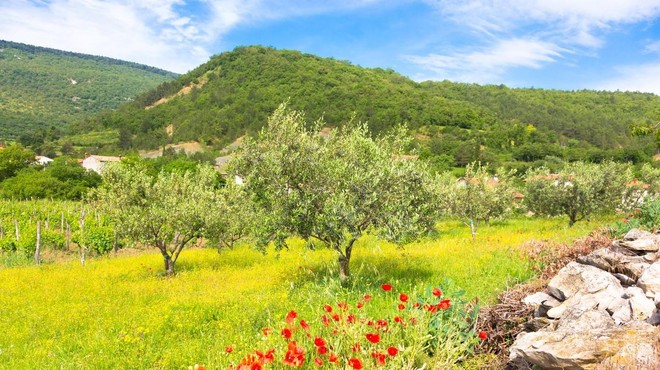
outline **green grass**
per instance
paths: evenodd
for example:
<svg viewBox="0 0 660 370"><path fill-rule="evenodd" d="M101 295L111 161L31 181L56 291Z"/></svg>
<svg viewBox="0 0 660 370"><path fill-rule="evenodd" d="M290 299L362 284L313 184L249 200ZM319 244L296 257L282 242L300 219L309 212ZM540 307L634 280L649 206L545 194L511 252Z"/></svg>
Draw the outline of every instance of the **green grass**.
<svg viewBox="0 0 660 370"><path fill-rule="evenodd" d="M323 304L345 300L355 303L364 293L376 291L384 281L392 283L397 291L413 292L440 285L447 291L465 290L467 298L479 297L482 302L494 303L498 292L513 284L530 278L533 274L528 262L518 258L519 246L528 239L548 239L566 242L587 234L603 222L579 223L569 229L564 219L520 219L479 229L478 241L471 241L468 229L456 223L442 223L440 238L400 248L368 237L361 239L355 250L351 266L354 278L351 287L341 287L336 282L335 255L327 249L313 251L302 248L302 241L292 241L290 249L263 255L244 246L220 253L207 249L190 249L183 252L176 266L178 273L174 278L161 277L162 259L156 252L127 257L107 257L90 260L82 267L78 261L0 269L0 368L48 369L63 368L90 369L184 369L196 363L205 364L209 368L225 368L259 346L261 327L273 327L276 334L287 311L295 308L303 318L317 317ZM224 353L226 345L234 345L235 353ZM376 312L385 308L376 304L370 309Z"/></svg>

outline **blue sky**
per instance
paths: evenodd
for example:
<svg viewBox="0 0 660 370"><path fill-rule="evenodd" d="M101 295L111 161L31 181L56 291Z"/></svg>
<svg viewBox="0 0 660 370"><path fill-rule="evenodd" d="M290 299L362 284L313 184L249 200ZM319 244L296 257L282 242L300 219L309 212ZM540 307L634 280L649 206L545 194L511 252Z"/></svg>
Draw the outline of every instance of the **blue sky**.
<svg viewBox="0 0 660 370"><path fill-rule="evenodd" d="M241 45L263 45L296 50L351 62L366 67L391 68L415 80L448 80L474 83L570 90L589 89L651 92L660 95L660 0L287 0L0 0L0 39L129 60L183 73L206 61L211 56Z"/></svg>

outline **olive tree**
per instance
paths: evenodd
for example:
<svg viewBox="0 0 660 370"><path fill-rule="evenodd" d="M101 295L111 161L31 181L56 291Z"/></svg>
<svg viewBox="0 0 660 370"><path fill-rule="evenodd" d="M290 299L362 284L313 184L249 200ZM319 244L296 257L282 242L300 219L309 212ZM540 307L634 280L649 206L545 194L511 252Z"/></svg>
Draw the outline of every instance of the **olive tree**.
<svg viewBox="0 0 660 370"><path fill-rule="evenodd" d="M541 168L528 172L526 179L526 202L530 210L539 215L568 215L570 225L591 215L597 213L616 210L621 204L624 198L626 186L632 179L632 172L628 165L608 161L601 164L593 164L580 162L568 163L562 170L555 174L551 173L547 168Z"/></svg>
<svg viewBox="0 0 660 370"><path fill-rule="evenodd" d="M441 192L440 203L449 215L460 220L470 228L473 240L475 239L477 227L482 222L488 224L491 220L503 218L511 214L515 207L514 198L515 190L512 185L513 171L507 171L502 168L497 169L495 177L488 172L488 166L474 162L467 165L465 176L458 180L448 174L441 176L438 181L440 185Z"/></svg>
<svg viewBox="0 0 660 370"><path fill-rule="evenodd" d="M338 253L339 278L343 282L350 278L349 265L356 240L366 231L372 230L387 240L402 243L413 239L433 228L435 219L434 192L428 173L416 159L402 154L408 136L403 128L380 139L371 139L366 125L352 122L328 134L323 134L321 122L317 122L309 130L301 112L289 110L282 104L269 119L268 123L255 139L246 139L242 148L230 166L230 172L243 178L246 190L257 208L259 222L252 228L261 248L272 240L277 248L285 247L285 239L293 233L307 239L316 238Z"/></svg>
<svg viewBox="0 0 660 370"><path fill-rule="evenodd" d="M246 237L253 226L255 221L255 214L254 205L250 200L244 188L240 185L230 181L225 186L217 191L214 200L210 205L206 213L206 236L212 244L216 246L219 250L225 248L231 248L240 240Z"/></svg>
<svg viewBox="0 0 660 370"><path fill-rule="evenodd" d="M117 163L103 169L103 184L91 195L97 204L114 219L119 233L131 239L157 248L163 256L166 275L174 274L174 265L183 249L203 234L206 224L206 215L209 208L217 198L215 187L217 173L209 166L200 166L196 171L174 172L160 172L155 178L148 175L146 169L141 167L139 163L133 164Z"/></svg>

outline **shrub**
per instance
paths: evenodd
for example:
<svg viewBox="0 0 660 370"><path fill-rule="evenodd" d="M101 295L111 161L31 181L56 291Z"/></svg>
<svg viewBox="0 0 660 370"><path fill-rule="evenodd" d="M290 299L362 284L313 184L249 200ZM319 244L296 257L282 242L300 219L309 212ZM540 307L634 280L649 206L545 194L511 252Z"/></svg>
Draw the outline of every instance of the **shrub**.
<svg viewBox="0 0 660 370"><path fill-rule="evenodd" d="M82 233L78 230L73 237L73 241L79 245L87 248L99 254L105 254L112 250L114 246L114 230L112 227L102 226L97 227L91 227L87 229Z"/></svg>
<svg viewBox="0 0 660 370"><path fill-rule="evenodd" d="M649 230L660 228L660 198L647 202L631 211L623 220L616 222L613 226L614 232L616 236L621 236L625 234L630 230L634 228L641 228Z"/></svg>

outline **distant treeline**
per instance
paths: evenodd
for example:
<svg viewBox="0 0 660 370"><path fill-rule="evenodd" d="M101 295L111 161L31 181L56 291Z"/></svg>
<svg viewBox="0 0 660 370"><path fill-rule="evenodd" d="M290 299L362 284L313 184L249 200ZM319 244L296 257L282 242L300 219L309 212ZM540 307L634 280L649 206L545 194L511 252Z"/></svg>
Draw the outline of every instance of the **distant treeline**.
<svg viewBox="0 0 660 370"><path fill-rule="evenodd" d="M648 161L656 149L650 139L631 137L628 127L632 123L653 119L660 104L660 97L647 93L595 91L563 91L536 89L514 89L503 86L456 83L447 81L418 83L391 70L362 68L346 62L293 51L257 46L246 46L218 55L192 71L142 94L113 112L108 111L80 125L78 131L117 129L122 139L119 144L123 148L157 148L167 143L195 140L220 148L242 135L258 132L279 104L288 100L290 108L306 112L310 122L321 117L327 126L338 126L353 120L368 122L373 135L378 135L404 122L417 138L419 152L441 167L463 166L475 160L498 164L522 162L550 165L557 160L601 162L606 159L636 163ZM173 130L168 134L164 128L170 125Z"/></svg>
<svg viewBox="0 0 660 370"><path fill-rule="evenodd" d="M31 54L40 53L48 53L59 56L67 56L96 61L107 64L127 66L129 67L146 71L170 78L176 78L179 74L154 67L141 64L107 57L73 52L43 47L8 41L0 40L0 48L11 48L20 50Z"/></svg>

